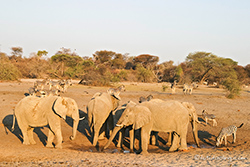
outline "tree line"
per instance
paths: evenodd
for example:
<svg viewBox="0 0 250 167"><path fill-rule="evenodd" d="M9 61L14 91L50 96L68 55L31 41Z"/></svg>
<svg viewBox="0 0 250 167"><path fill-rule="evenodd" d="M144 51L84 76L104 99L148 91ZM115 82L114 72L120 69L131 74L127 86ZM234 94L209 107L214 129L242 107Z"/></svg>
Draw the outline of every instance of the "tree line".
<svg viewBox="0 0 250 167"><path fill-rule="evenodd" d="M109 85L110 82L130 81L143 82L172 82L176 81L181 84L185 83L198 82L202 83L205 81L209 83L217 83L226 86L228 90L238 91L240 85L250 83L250 64L246 65L245 67L241 66L235 61L229 58L223 58L209 52L193 52L188 54L185 61L176 66L172 60L170 60L159 64L159 58L160 57L148 54L143 54L136 56L131 56L127 53L123 54L105 50L97 51L91 56L82 57L70 49L66 48L62 48L51 57L47 57L48 53L46 50L41 50L36 53L32 53L28 58L23 56L23 49L20 47L12 47L9 55L0 51L0 80L17 80L20 78L66 78L79 79L86 84L97 85Z"/></svg>

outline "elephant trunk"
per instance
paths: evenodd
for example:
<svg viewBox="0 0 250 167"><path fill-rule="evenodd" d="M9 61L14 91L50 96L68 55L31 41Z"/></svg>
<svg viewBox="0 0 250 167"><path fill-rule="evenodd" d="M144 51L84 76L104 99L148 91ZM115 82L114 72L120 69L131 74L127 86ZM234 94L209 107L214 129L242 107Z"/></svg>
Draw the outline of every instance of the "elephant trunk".
<svg viewBox="0 0 250 167"><path fill-rule="evenodd" d="M74 119L73 124L72 135L70 137L71 140L74 140L76 136L78 126L79 120L80 119Z"/></svg>
<svg viewBox="0 0 250 167"><path fill-rule="evenodd" d="M194 139L196 144L199 149L200 147L198 139L198 132L196 122L194 119L192 122L192 127Z"/></svg>
<svg viewBox="0 0 250 167"><path fill-rule="evenodd" d="M118 132L121 128L124 128L121 126L116 126L113 130L113 131L108 141L105 145L103 149L106 149L111 143Z"/></svg>

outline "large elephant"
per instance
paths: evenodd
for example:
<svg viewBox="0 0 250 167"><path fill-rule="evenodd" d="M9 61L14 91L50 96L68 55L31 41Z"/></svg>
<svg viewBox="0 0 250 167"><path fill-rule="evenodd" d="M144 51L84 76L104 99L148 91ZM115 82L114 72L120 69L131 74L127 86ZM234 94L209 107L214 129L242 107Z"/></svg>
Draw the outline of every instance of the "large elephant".
<svg viewBox="0 0 250 167"><path fill-rule="evenodd" d="M113 139L118 131L125 126L133 125L135 130L141 128L141 143L142 153L147 153L148 146L150 133L151 131L166 132L175 132L173 142L169 150L170 151L174 151L178 149L183 150L187 149L187 145L186 138L189 120L189 112L186 107L185 108L181 102L175 101L171 100L171 101L160 102L154 101L150 101L142 103L138 105L128 106L117 123L116 127L115 127L111 136L108 142L105 146L104 149L108 147L108 143L109 145ZM180 147L179 145L180 142Z"/></svg>
<svg viewBox="0 0 250 167"><path fill-rule="evenodd" d="M200 123L200 121L198 121L198 117L196 111L196 110L193 104L188 102L181 102L183 106L187 108L189 112L189 117L190 123L192 127L193 134L195 142L198 148L199 147L200 147L198 139L198 132L197 123L201 124ZM172 132L169 132L169 136L168 140L167 145L171 145L172 143ZM153 138L157 146L158 144L158 133L155 133L153 137L155 136L155 138Z"/></svg>
<svg viewBox="0 0 250 167"><path fill-rule="evenodd" d="M57 140L55 148L62 148L61 120L61 118L66 119L66 116L72 117L74 121L73 128L72 136L69 136L71 140L75 139L79 121L79 112L78 107L76 103L73 99L65 97L52 96L48 96L43 98L32 96L28 96L19 101L19 102L15 108L14 114L14 118L16 117L20 129L21 129L23 136L23 144L27 145L36 143L33 137L33 131L34 127L41 127L49 125L49 129L48 140L46 147L53 147L52 143L55 135ZM15 122L15 118L13 121L13 129Z"/></svg>
<svg viewBox="0 0 250 167"><path fill-rule="evenodd" d="M99 133L101 133L100 137L105 135L104 134L108 126L110 130L112 130L114 126L113 120L112 113L119 105L120 98L119 93L120 95L120 91L114 90L108 90L107 93L96 93L92 98L90 102L88 103L87 108L88 120L89 126L92 131L93 141L93 145L96 146L99 137Z"/></svg>

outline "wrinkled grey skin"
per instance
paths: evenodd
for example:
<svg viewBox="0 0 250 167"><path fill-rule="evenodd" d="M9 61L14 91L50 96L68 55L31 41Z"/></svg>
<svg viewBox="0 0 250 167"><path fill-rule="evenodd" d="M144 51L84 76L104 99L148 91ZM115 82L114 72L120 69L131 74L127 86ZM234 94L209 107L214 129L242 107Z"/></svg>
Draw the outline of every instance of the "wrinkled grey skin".
<svg viewBox="0 0 250 167"><path fill-rule="evenodd" d="M93 141L93 145L96 146L99 137L99 133L101 133L100 137L103 137L106 129L108 125L110 131L112 131L113 127L113 123L112 112L113 111L118 107L120 99L120 95L119 97L120 92L118 91L110 90L106 92L108 93L99 93L99 92L94 95L89 103L88 102L87 108L88 120L89 126L92 131Z"/></svg>
<svg viewBox="0 0 250 167"><path fill-rule="evenodd" d="M62 148L61 120L61 118L66 119L66 116L72 117L74 122L72 135L70 138L71 140L75 139L78 125L79 121L79 112L78 107L76 103L73 99L64 97L52 96L41 98L33 96L27 96L20 101L15 108L14 114L17 120L20 129L21 129L23 136L23 144L27 145L36 143L33 137L33 131L34 127L42 127L48 125L50 128L48 136L48 141L46 147L53 147L52 143L55 136L57 140L55 148ZM13 120L13 127L14 129L15 120Z"/></svg>

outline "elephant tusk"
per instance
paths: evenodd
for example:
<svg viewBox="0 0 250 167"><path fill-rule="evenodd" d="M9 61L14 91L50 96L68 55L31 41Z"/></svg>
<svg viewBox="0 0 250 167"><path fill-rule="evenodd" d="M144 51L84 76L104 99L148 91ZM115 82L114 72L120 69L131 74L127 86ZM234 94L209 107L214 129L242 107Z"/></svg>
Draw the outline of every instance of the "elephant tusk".
<svg viewBox="0 0 250 167"><path fill-rule="evenodd" d="M80 118L78 119L80 120L84 120L86 118L84 117Z"/></svg>
<svg viewBox="0 0 250 167"><path fill-rule="evenodd" d="M195 121L200 124L201 124L201 122L197 120Z"/></svg>
<svg viewBox="0 0 250 167"><path fill-rule="evenodd" d="M117 127L122 127L123 125L116 124Z"/></svg>

